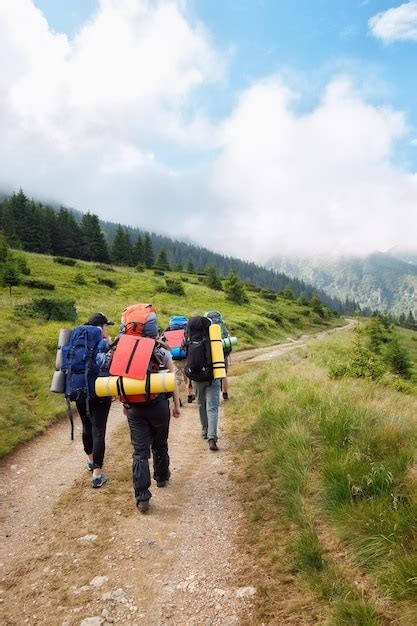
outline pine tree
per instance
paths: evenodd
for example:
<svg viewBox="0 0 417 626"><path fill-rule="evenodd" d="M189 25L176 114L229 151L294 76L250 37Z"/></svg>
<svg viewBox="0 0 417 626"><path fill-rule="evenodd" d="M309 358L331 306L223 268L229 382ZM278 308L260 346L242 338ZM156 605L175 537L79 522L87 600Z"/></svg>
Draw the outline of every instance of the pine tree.
<svg viewBox="0 0 417 626"><path fill-rule="evenodd" d="M234 270L230 270L225 282L224 290L226 294L226 298L238 304L248 303L249 301L245 292L244 286L241 280L237 274Z"/></svg>
<svg viewBox="0 0 417 626"><path fill-rule="evenodd" d="M405 348L401 345L397 336L393 335L389 342L385 346L383 357L384 361L388 366L391 372L403 378L407 379L411 377L412 372L410 360L408 353Z"/></svg>
<svg viewBox="0 0 417 626"><path fill-rule="evenodd" d="M117 229L115 238L112 245L111 256L112 260L115 264L122 265L133 265L133 254L132 247L130 241L129 235L126 229L119 224Z"/></svg>
<svg viewBox="0 0 417 626"><path fill-rule="evenodd" d="M219 276L214 266L208 266L205 271L206 275L205 284L211 289L220 291L223 290L222 284Z"/></svg>
<svg viewBox="0 0 417 626"><path fill-rule="evenodd" d="M83 215L80 225L80 227L82 234L82 243L80 251L80 257L88 261L94 261L108 263L110 259L108 247L102 231L100 227L98 216L88 213Z"/></svg>
<svg viewBox="0 0 417 626"><path fill-rule="evenodd" d="M322 302L321 302L320 298L316 292L312 297L311 300L310 304L314 312L320 316L320 317L324 317L325 315Z"/></svg>
<svg viewBox="0 0 417 626"><path fill-rule="evenodd" d="M139 264L143 264L144 262L144 242L140 234L138 236L133 248L133 260L136 265Z"/></svg>
<svg viewBox="0 0 417 626"><path fill-rule="evenodd" d="M166 271L170 271L171 269L167 256L166 252L164 248L162 248L159 253L159 254L155 263L155 267L162 270Z"/></svg>
<svg viewBox="0 0 417 626"><path fill-rule="evenodd" d="M72 212L62 207L61 206L56 221L57 235L57 239L55 245L55 254L61 256L65 256L73 258L79 258L79 251L80 243L82 240L81 229Z"/></svg>
<svg viewBox="0 0 417 626"><path fill-rule="evenodd" d="M143 261L146 268L153 268L155 260L153 248L151 239L149 233L145 233L144 246Z"/></svg>
<svg viewBox="0 0 417 626"><path fill-rule="evenodd" d="M2 268L1 275L1 283L3 287L9 287L10 298L12 295L12 287L20 284L20 275L18 270L15 264L12 260L7 260Z"/></svg>
<svg viewBox="0 0 417 626"><path fill-rule="evenodd" d="M187 273L194 274L195 272L195 267L191 257L188 257L187 263L186 270Z"/></svg>

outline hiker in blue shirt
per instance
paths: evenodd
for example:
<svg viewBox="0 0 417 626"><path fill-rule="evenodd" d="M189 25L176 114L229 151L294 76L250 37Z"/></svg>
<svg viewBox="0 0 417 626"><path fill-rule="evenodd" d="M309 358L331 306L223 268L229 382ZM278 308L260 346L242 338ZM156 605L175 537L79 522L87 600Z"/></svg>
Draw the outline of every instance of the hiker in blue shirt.
<svg viewBox="0 0 417 626"><path fill-rule="evenodd" d="M82 422L82 438L84 450L87 456L87 467L92 473L92 488L100 488L107 480L102 470L105 451L105 437L107 420L111 405L112 399L109 397L93 397L88 400L89 404L89 416L87 410L86 401L82 399L76 401L76 405ZM98 350L96 358L96 364L100 367L99 375L108 375L108 355L109 339L107 335L108 326L115 323L109 320L103 313L95 313L87 320L86 325L96 326L101 328L103 337L98 346Z"/></svg>

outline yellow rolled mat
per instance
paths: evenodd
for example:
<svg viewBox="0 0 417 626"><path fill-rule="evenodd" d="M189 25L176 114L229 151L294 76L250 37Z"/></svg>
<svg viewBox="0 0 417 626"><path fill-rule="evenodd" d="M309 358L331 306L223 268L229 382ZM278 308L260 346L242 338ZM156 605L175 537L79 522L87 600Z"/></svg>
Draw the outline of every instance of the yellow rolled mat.
<svg viewBox="0 0 417 626"><path fill-rule="evenodd" d="M150 393L166 393L173 392L175 388L175 374L167 372L151 374L150 379ZM110 376L96 378L95 387L96 396L101 397L112 396L114 397L119 396L117 381L121 378L117 376ZM127 396L131 395L146 394L145 388L146 381L123 377L123 384L124 390Z"/></svg>
<svg viewBox="0 0 417 626"><path fill-rule="evenodd" d="M221 335L221 328L219 324L211 324L209 328L209 332L211 352L212 359L213 375L214 379L222 378L226 377L225 363L224 358L223 345Z"/></svg>

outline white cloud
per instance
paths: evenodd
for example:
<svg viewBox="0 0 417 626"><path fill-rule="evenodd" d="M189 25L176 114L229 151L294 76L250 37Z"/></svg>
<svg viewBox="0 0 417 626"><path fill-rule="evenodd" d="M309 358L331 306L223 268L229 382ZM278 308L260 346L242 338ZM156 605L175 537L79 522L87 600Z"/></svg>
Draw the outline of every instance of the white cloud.
<svg viewBox="0 0 417 626"><path fill-rule="evenodd" d="M417 203L417 176L396 168L391 161L394 142L405 133L405 121L401 113L367 104L344 77L333 81L327 88L318 106L306 115L295 115L292 110L293 96L277 78L271 78L255 85L241 96L240 102L230 118L224 123L223 134L224 145L213 171L213 185L218 195L218 202L228 211L221 228L229 239L229 251L264 258L272 254L295 252L301 254L335 251L366 253L376 249L386 249L399 240L415 246L415 226Z"/></svg>
<svg viewBox="0 0 417 626"><path fill-rule="evenodd" d="M369 28L371 33L376 37L381 39L387 43L391 43L395 41L417 41L417 0L412 0L397 7L391 8L386 11L378 13L369 20Z"/></svg>
<svg viewBox="0 0 417 626"><path fill-rule="evenodd" d="M0 59L8 59L0 75L0 189L20 187L33 196L53 198L69 206L97 212L103 218L179 236L189 236L200 243L247 258L260 258L285 251L303 252L336 250L367 252L400 244L414 247L417 198L417 176L392 164L395 142L406 134L406 122L401 112L369 104L347 79L340 76L328 85L317 107L306 115L295 114L293 105L297 95L276 77L266 78L240 94L238 103L227 119L215 124L197 109L193 97L196 88L208 86L223 77L226 60L218 53L203 26L190 20L184 0L101 0L97 13L72 39L52 31L31 0L1 0L0 5Z"/></svg>

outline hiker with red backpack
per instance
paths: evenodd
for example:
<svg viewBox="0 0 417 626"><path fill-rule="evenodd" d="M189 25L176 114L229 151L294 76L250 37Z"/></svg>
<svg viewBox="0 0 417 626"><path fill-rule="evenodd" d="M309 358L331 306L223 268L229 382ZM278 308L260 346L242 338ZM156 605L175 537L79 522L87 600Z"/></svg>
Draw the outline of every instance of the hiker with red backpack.
<svg viewBox="0 0 417 626"><path fill-rule="evenodd" d="M188 322L188 318L184 316L171 316L168 326L163 332L161 338L168 346L171 352L175 367L175 380L179 391L183 383L186 387L188 403L192 403L195 399L194 393L191 380L185 374L186 355L185 340L185 333Z"/></svg>
<svg viewBox="0 0 417 626"><path fill-rule="evenodd" d="M152 451L153 463L153 477L159 489L165 487L170 478L168 446L168 439L170 419L169 393L151 393L151 376L164 370L173 373L175 369L170 352L158 338L158 327L155 307L149 304L138 304L129 307L123 311L121 319L121 333L118 337L110 370L111 375L119 376L120 396L128 421L133 449L132 475L136 504L140 512L146 513L149 508L151 478L149 466L149 460ZM146 380L144 394L128 395L123 386L124 376ZM173 393L174 402L173 417L180 417L180 408L178 392L176 388Z"/></svg>
<svg viewBox="0 0 417 626"><path fill-rule="evenodd" d="M109 342L107 338L107 327L114 324L103 313L99 312L92 315L85 324L77 327L72 330L67 344L62 347L62 370L65 375L65 386L63 390L67 401L72 425L72 415L70 405L71 400L75 401L82 423L82 438L84 450L87 457L87 467L92 473L92 488L100 488L107 480L102 470L105 451L105 439L107 419L111 405L111 397L97 397L94 389L96 377L108 375L109 349ZM71 436L73 437L73 426Z"/></svg>

